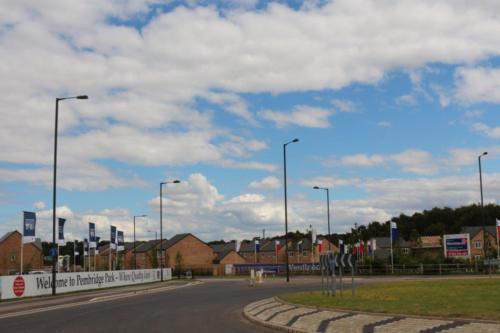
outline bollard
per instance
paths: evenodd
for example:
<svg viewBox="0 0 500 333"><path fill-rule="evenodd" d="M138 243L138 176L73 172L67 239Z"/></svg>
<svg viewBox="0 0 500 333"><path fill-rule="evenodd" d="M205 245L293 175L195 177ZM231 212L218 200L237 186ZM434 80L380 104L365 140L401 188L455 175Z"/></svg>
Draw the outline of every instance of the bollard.
<svg viewBox="0 0 500 333"><path fill-rule="evenodd" d="M255 278L255 271L256 270L252 269L250 271L250 286L252 287L254 286Z"/></svg>

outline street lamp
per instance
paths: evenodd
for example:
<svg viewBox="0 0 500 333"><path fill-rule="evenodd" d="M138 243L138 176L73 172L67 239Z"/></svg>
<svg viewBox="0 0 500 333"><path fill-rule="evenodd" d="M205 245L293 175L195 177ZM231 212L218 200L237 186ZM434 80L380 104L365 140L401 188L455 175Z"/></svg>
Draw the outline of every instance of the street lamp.
<svg viewBox="0 0 500 333"><path fill-rule="evenodd" d="M299 142L299 139L296 138L291 141L288 142L283 145L284 170L284 193L285 215L285 239L286 261L286 281L288 282L290 281L289 264L288 241L288 230L287 207L287 186L286 155L286 148L288 144Z"/></svg>
<svg viewBox="0 0 500 333"><path fill-rule="evenodd" d="M146 231L149 233L155 233L155 241L157 241L157 231L149 230Z"/></svg>
<svg viewBox="0 0 500 333"><path fill-rule="evenodd" d="M488 154L487 152L483 152L482 154L478 156L479 171L480 185L481 205L481 216L482 220L483 238L483 247L484 255L485 259L487 257L486 240L485 217L484 214L483 191L482 182L482 172L481 161L481 157L486 155Z"/></svg>
<svg viewBox="0 0 500 333"><path fill-rule="evenodd" d="M57 160L58 126L58 117L59 101L70 99L88 99L88 95L79 95L79 96L56 98L55 111L55 123L54 146L54 153L53 176L53 218L52 257L52 295L56 295L56 258L57 254L56 235L56 191L57 169ZM21 275L22 273L22 266L21 268Z"/></svg>
<svg viewBox="0 0 500 333"><path fill-rule="evenodd" d="M161 279L162 283L164 281L163 272L164 261L163 236L163 229L162 225L163 215L163 210L162 197L163 197L162 193L162 189L164 184L170 184L168 183L177 184L181 182L178 180L172 180L174 181L170 181L162 182L160 184L160 251L161 255L160 262Z"/></svg>
<svg viewBox="0 0 500 333"><path fill-rule="evenodd" d="M133 218L134 237L133 241L134 251L134 271L136 268L136 227L135 229L136 221L136 217L145 217L148 215L144 214L142 215L135 215Z"/></svg>
<svg viewBox="0 0 500 333"><path fill-rule="evenodd" d="M331 251L331 241L330 222L330 209L329 192L329 188L325 188L316 186L314 186L313 189L318 189L325 190L327 195L327 212L328 230L328 234L329 238L328 241L329 247L329 251Z"/></svg>

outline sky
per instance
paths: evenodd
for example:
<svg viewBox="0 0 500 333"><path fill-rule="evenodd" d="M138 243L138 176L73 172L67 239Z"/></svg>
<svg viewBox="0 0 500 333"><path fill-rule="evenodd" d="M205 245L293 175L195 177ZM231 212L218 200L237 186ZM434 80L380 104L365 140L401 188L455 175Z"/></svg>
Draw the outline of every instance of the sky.
<svg viewBox="0 0 500 333"><path fill-rule="evenodd" d="M298 137L300 141L287 146L289 229L305 231L311 225L320 233L326 233L326 192L312 186L330 187L332 232L347 232L355 223L364 224L439 206L457 207L479 202L478 154L489 152L482 159L485 204L500 202L500 1L418 0L257 1L253 0L219 1L92 0L84 1L50 0L42 1L2 0L0 8L0 234L22 227L22 211L37 212L37 234L45 240L52 238L52 181L55 98L87 94L88 100L63 100L59 106L59 131L57 215L66 219L66 240L85 238L89 222L95 222L100 239L108 239L110 224L124 230L127 241L133 237L133 215L149 215L136 221L137 240L153 239L159 228L160 182L179 179L182 183L163 186L164 236L169 238L178 233L191 232L205 241L253 238L265 231L270 236L284 233L283 168L283 144Z"/></svg>

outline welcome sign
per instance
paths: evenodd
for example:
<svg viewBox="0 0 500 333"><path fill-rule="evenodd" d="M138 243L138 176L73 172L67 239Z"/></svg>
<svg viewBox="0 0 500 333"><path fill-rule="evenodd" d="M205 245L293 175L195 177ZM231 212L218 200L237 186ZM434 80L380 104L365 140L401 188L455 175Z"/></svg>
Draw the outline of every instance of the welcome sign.
<svg viewBox="0 0 500 333"><path fill-rule="evenodd" d="M56 277L56 287L57 293L65 293L77 291L106 288L154 282L161 280L161 273L160 269L146 269L140 270L105 271L97 272L62 273L58 273ZM51 295L52 276L49 272L45 274L9 276L0 277L0 299L7 299L47 295ZM169 280L172 278L171 269L166 267L163 271L164 279Z"/></svg>

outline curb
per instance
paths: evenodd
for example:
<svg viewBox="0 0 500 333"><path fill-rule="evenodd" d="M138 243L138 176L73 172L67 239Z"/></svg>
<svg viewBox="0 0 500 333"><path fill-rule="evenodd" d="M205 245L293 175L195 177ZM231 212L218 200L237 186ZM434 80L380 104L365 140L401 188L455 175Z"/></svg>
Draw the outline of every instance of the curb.
<svg viewBox="0 0 500 333"><path fill-rule="evenodd" d="M244 307L245 308L241 311L243 312L243 317L247 319L249 321L255 324L269 328L284 332L295 333L310 333L310 331L292 328L280 325L273 324L268 322L257 319L253 317L248 313L247 312L247 308L250 304L251 305L255 303L251 303ZM277 297L273 297L274 300L280 302L281 300Z"/></svg>
<svg viewBox="0 0 500 333"><path fill-rule="evenodd" d="M302 305L288 302L283 300L280 297L276 296L275 297L264 299L247 304L242 311L243 317L249 321L255 324L280 331L294 333L311 333L314 331L301 328L295 328L288 326L271 322L265 319L260 319L256 316L260 313L253 315L249 312L261 306L265 306L267 303L265 302L261 305L254 305L257 303L268 300L270 304L273 302L280 303L271 307L272 309L281 305L292 305L299 308L310 309L325 311L330 311L340 313L354 314L357 315L361 314L373 316L388 317L407 319L435 320L444 322L461 323L466 325L475 323L480 324L486 324L499 325L500 321L485 320L444 317L407 315L403 314L384 313L380 313L342 309L318 307Z"/></svg>

